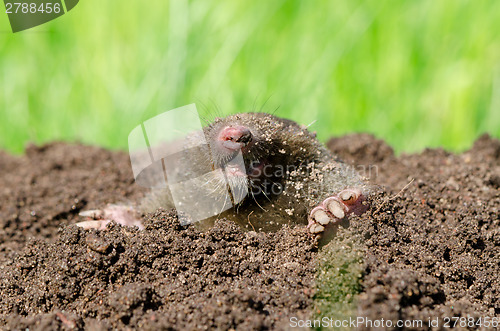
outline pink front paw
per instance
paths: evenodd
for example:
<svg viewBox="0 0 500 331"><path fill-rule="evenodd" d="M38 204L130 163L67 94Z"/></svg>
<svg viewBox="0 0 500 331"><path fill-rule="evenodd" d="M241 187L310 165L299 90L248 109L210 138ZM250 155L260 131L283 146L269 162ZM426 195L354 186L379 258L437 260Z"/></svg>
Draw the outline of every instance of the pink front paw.
<svg viewBox="0 0 500 331"><path fill-rule="evenodd" d="M89 210L80 213L80 216L88 218L89 219L75 224L85 229L95 229L104 230L108 224L112 221L124 226L136 226L140 229L144 228L137 212L133 207L122 205L118 205L110 204L102 210Z"/></svg>
<svg viewBox="0 0 500 331"><path fill-rule="evenodd" d="M364 198L360 189L345 189L338 194L329 197L324 200L317 206L311 210L308 219L309 222L307 227L312 234L322 233L327 225L332 224L334 225L339 223L346 216L351 213L359 215L366 211L366 206L362 204Z"/></svg>

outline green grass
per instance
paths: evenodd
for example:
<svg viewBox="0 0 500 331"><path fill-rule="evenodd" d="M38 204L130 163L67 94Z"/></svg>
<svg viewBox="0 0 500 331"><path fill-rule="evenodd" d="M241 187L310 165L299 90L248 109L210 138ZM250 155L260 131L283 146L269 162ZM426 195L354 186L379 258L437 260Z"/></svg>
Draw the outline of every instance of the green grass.
<svg viewBox="0 0 500 331"><path fill-rule="evenodd" d="M223 114L258 109L269 99L263 109L270 112L279 106L278 114L312 126L322 139L355 131L370 132L388 141L399 152L439 146L458 151L468 147L481 132L488 132L500 138L500 3L496 1L352 1L206 1L152 1L84 0L67 14L51 22L13 35L5 13L0 14L0 148L20 153L28 142L42 143L53 140L69 140L123 149L127 148L127 135L140 121L172 108L195 102L200 110L219 108Z"/></svg>
<svg viewBox="0 0 500 331"><path fill-rule="evenodd" d="M362 289L361 281L364 270L363 259L365 254L361 240L363 239L355 235L347 228L339 227L339 233L331 241L320 250L318 261L318 269L316 277L316 290L314 298L313 320L320 321L321 324L313 329L320 330L347 330L352 329L335 323L341 323L357 317L357 304L358 294Z"/></svg>

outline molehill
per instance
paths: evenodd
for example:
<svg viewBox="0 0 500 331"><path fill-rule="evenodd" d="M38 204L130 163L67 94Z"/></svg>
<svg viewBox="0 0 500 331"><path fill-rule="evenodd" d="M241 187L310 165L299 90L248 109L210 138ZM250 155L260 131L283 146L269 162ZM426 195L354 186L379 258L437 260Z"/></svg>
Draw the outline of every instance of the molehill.
<svg viewBox="0 0 500 331"><path fill-rule="evenodd" d="M290 317L305 319L329 314L323 295L328 281L321 272L329 253L356 248L360 258L359 294L356 298L357 313L373 319L423 319L457 316L500 317L500 219L500 142L486 135L479 138L471 149L458 155L438 149L426 150L418 154L395 156L389 146L369 135L359 134L329 140L328 147L343 159L356 165L372 166L371 181L386 188L372 197L371 207L364 215L352 217L340 227L336 237L320 249L317 240L305 230L305 226L286 227L272 234L243 231L231 222L220 220L210 230L203 232L192 227L180 227L174 214L167 210L159 210L146 216L144 231L112 225L107 231L84 230L75 226L80 210L99 208L108 203L137 201L145 192L134 184L127 154L94 147L57 143L28 147L25 156L16 157L0 151L0 328L5 329L25 328L47 330L92 328L99 330L124 327L154 329L160 327L213 329L287 328Z"/></svg>

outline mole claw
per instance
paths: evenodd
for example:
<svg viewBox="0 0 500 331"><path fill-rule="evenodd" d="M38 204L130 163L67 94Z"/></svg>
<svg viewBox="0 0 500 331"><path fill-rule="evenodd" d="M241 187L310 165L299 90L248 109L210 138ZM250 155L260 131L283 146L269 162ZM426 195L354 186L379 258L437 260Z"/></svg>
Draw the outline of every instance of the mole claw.
<svg viewBox="0 0 500 331"><path fill-rule="evenodd" d="M76 225L83 228L84 229L97 229L102 230L106 228L107 224L108 224L112 221L110 220L92 220L90 221L84 221L76 223Z"/></svg>
<svg viewBox="0 0 500 331"><path fill-rule="evenodd" d="M345 209L346 209L342 202L340 202L337 198L333 197L332 197L325 200L324 203L329 211L337 218L341 219L345 217Z"/></svg>
<svg viewBox="0 0 500 331"><path fill-rule="evenodd" d="M317 234L323 232L326 226L331 224L335 225L346 216L351 213L359 215L366 210L362 205L363 197L361 191L358 189L345 189L337 195L331 196L322 201L319 205L312 209L309 215L309 223L307 227L311 233Z"/></svg>
<svg viewBox="0 0 500 331"><path fill-rule="evenodd" d="M312 212L311 215L313 220L322 225L326 225L326 224L330 223L331 219L330 221L331 216L323 209L321 208L317 208L317 210Z"/></svg>
<svg viewBox="0 0 500 331"><path fill-rule="evenodd" d="M90 220L77 223L76 225L86 229L105 229L107 224L112 221L124 226L136 226L140 229L144 229L140 216L135 209L129 206L121 205L114 205L112 204L107 206L102 210L90 210L79 213L80 216L90 218Z"/></svg>
<svg viewBox="0 0 500 331"><path fill-rule="evenodd" d="M83 211L79 213L79 216L86 217L88 217L92 219L101 219L104 215L103 211L101 210L86 210L88 211Z"/></svg>
<svg viewBox="0 0 500 331"><path fill-rule="evenodd" d="M324 227L321 225L317 224L313 224L309 227L309 231L314 234L323 232L324 231Z"/></svg>
<svg viewBox="0 0 500 331"><path fill-rule="evenodd" d="M342 201L346 204L350 205L356 203L361 195L361 193L359 190L355 189L346 189L339 193L339 196Z"/></svg>

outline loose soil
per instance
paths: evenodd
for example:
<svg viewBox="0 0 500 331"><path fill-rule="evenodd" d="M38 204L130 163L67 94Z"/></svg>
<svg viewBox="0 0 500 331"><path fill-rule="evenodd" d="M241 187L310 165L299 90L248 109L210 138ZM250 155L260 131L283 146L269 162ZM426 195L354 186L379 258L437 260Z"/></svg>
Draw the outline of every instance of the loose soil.
<svg viewBox="0 0 500 331"><path fill-rule="evenodd" d="M75 226L80 211L102 207L108 203L137 201L145 192L134 183L127 154L94 147L57 143L40 147L29 146L24 156L15 157L0 151L0 329L58 330L83 329L101 330L130 328L159 329L288 329L290 316L305 319L317 316L315 300L318 260L336 241L318 249L318 241L306 232L304 227L285 228L272 234L243 231L232 223L222 220L205 233L191 227L181 227L172 211L160 210L146 216L144 231L112 225L105 231L83 230ZM372 319L410 320L459 316L500 317L500 142L485 135L479 138L470 150L458 155L438 149L426 150L419 154L395 156L389 146L369 135L357 134L330 140L327 146L347 162L364 166L371 171L370 180L381 187L370 199L371 208L365 215L350 218L349 226L339 228L338 238L363 238L357 242L363 255L361 291L358 297L356 314Z"/></svg>

